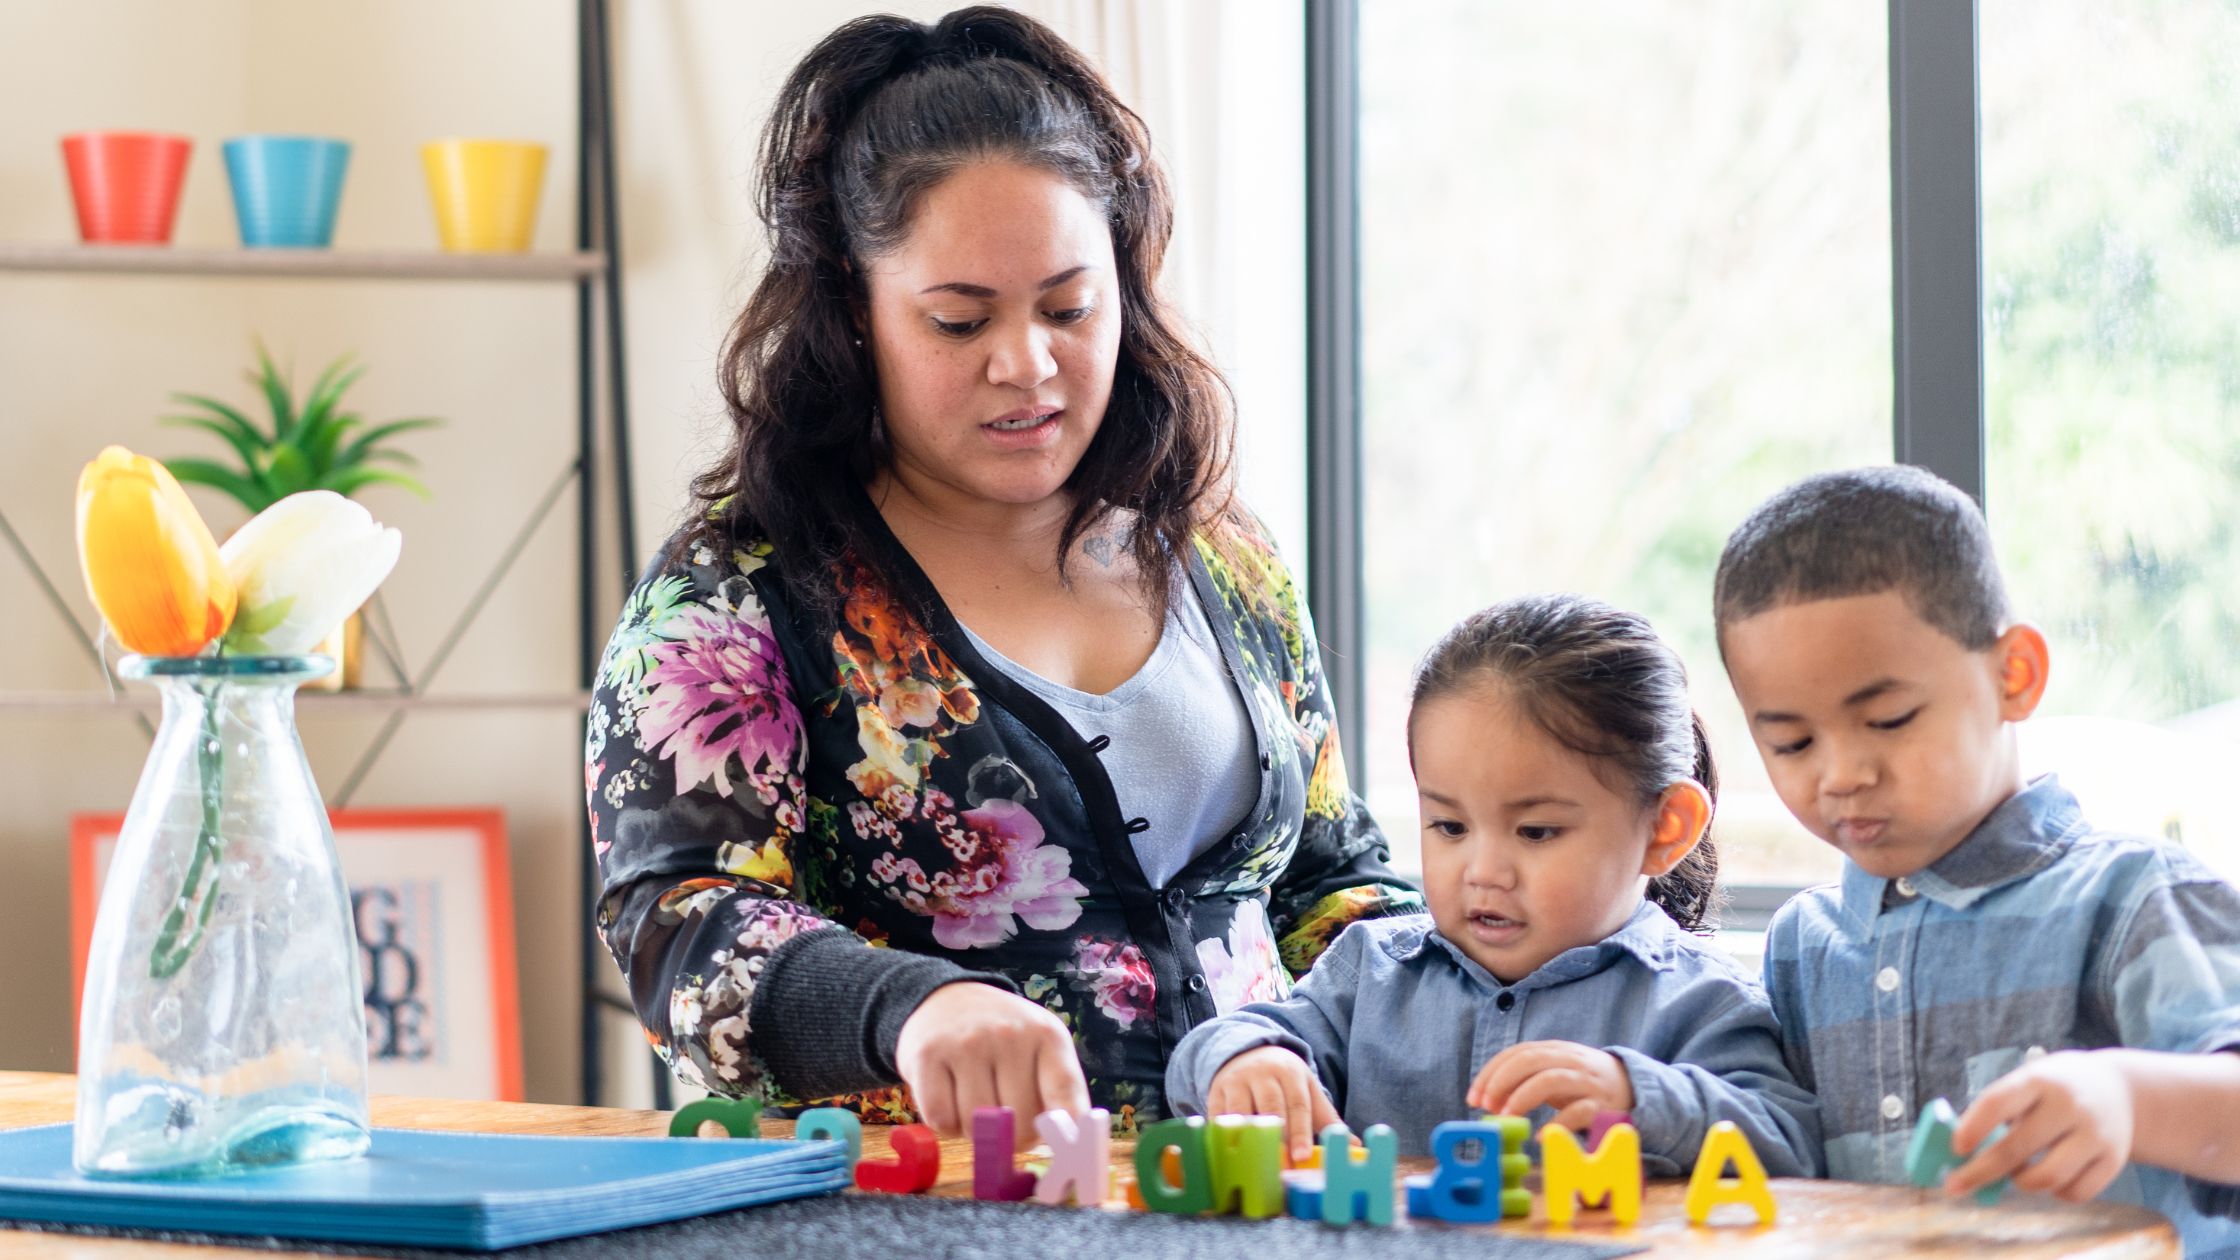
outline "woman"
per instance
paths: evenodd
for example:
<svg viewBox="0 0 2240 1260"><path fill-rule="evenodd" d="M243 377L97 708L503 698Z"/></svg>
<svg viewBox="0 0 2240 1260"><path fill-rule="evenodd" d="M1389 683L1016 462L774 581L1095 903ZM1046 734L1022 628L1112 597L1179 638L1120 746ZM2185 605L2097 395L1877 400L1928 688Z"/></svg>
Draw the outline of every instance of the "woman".
<svg viewBox="0 0 2240 1260"><path fill-rule="evenodd" d="M684 1079L720 1092L802 1100L844 1096L864 1114L960 1130L979 1106L1012 1106L1023 1141L1040 1110L1108 1106L1121 1129L1162 1117L1165 1056L1191 1026L1248 1000L1281 995L1346 922L1422 905L1385 867L1384 839L1349 790L1307 613L1260 527L1230 499L1228 391L1155 292L1172 210L1144 128L1082 56L1040 24L1007 10L976 7L929 26L886 16L847 23L811 52L786 83L765 138L759 178L773 257L727 344L723 387L738 439L728 458L695 482L696 517L630 599L599 670L585 774L603 884L597 918L654 1044Z"/></svg>

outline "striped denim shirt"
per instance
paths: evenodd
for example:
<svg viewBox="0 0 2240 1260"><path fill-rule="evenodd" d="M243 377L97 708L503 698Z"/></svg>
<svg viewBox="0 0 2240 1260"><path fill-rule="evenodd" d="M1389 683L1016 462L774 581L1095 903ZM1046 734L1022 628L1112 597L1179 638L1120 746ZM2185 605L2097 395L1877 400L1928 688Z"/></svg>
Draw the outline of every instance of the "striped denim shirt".
<svg viewBox="0 0 2240 1260"><path fill-rule="evenodd" d="M1884 881L1847 862L1842 882L1801 893L1778 912L1766 942L1766 980L1793 1073L1819 1096L1829 1175L1849 1181L1905 1182L1904 1154L1921 1109L1941 1096L1960 1109L1997 1078L2045 1052L2121 1046L2187 1054L2240 1048L2240 893L2173 843L2096 831L2084 820L2074 796L2048 775L1997 807L1972 834L1937 862L1908 878ZM2132 1163L2102 1197L2154 1207L2178 1225L2189 1257L2240 1256L2240 1189Z"/></svg>
<svg viewBox="0 0 2240 1260"><path fill-rule="evenodd" d="M1567 950L1513 984L1505 984L1437 931L1429 915L1399 916L1351 924L1284 1001L1256 1002L1195 1028L1177 1048L1168 1068L1168 1095L1184 1112L1203 1111L1212 1077L1231 1057L1262 1045L1280 1045L1307 1059L1349 1127L1358 1133L1379 1122L1395 1129L1402 1154L1428 1154L1431 1130L1441 1121L1471 1119L1464 1097L1475 1073L1498 1052L1525 1041L1561 1039L1606 1049L1624 1064L1636 1099L1631 1114L1640 1134L1645 1166L1652 1175L1674 1176L1690 1169L1710 1123L1736 1122L1772 1176L1816 1174L1819 1133L1812 1099L1788 1078L1767 998L1748 974L1706 942L1683 931L1661 909L1644 901L1621 929L1600 942ZM1555 1113L1540 1107L1528 1118L1535 1130Z"/></svg>

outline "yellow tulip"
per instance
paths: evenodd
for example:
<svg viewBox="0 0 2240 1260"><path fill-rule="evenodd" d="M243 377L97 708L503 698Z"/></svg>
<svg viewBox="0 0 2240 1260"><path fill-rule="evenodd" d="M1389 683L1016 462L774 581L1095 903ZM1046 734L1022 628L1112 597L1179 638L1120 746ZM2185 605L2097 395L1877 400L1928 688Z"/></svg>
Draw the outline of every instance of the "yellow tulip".
<svg viewBox="0 0 2240 1260"><path fill-rule="evenodd" d="M234 615L237 590L225 570L212 534L172 474L159 462L111 445L83 470L76 494L76 522L81 562L89 594L118 641L131 652L157 656L192 656L226 631Z"/></svg>

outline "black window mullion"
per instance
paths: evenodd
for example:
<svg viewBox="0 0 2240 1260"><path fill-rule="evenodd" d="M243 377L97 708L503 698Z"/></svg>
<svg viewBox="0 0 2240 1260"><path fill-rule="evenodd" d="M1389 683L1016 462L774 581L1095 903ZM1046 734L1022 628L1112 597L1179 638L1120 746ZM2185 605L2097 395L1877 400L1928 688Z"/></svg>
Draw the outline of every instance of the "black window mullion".
<svg viewBox="0 0 2240 1260"><path fill-rule="evenodd" d="M1363 784L1365 617L1362 594L1361 431L1358 180L1358 0L1306 0L1306 221L1308 598L1318 633L1350 780Z"/></svg>
<svg viewBox="0 0 2240 1260"><path fill-rule="evenodd" d="M1894 418L1895 460L1927 468L1986 503L1978 17L1977 0L1889 0L1891 113Z"/></svg>

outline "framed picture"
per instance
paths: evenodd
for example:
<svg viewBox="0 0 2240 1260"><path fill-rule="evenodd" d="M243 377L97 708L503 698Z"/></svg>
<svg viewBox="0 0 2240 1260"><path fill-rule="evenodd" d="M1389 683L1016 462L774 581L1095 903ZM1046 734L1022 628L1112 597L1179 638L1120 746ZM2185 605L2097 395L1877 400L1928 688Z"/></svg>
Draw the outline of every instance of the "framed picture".
<svg viewBox="0 0 2240 1260"><path fill-rule="evenodd" d="M338 810L330 813L360 948L372 1091L407 1096L522 1100L518 993L510 868L501 811L472 810ZM86 961L101 885L123 821L122 814L74 815L71 854L74 1008L82 995Z"/></svg>

